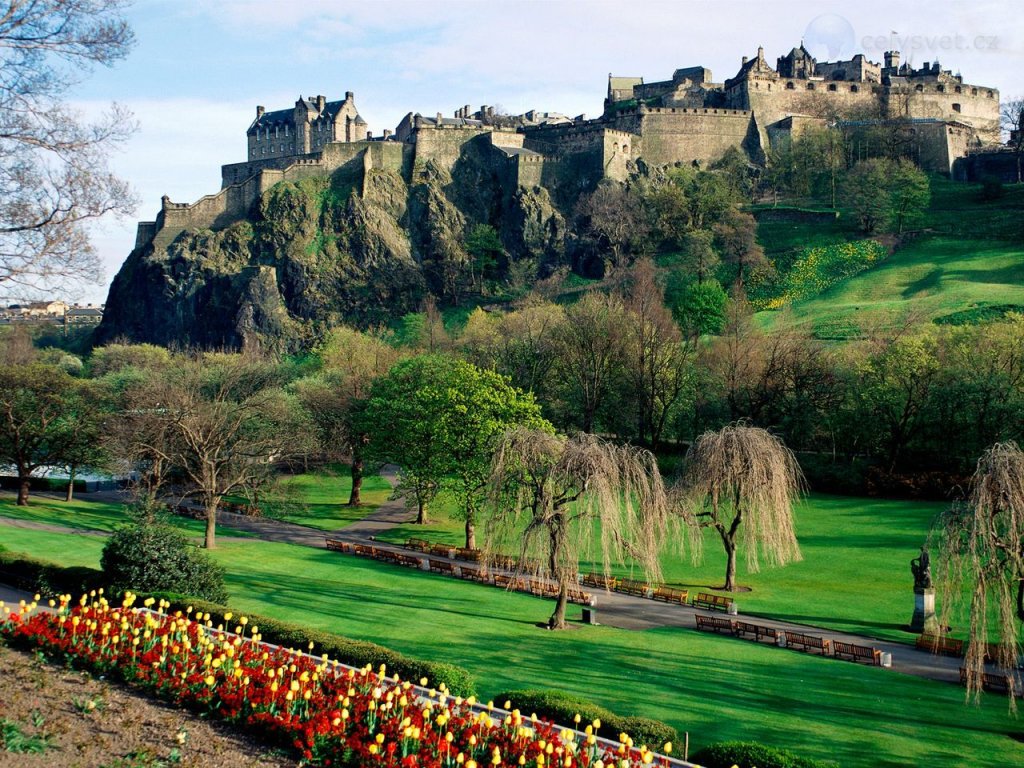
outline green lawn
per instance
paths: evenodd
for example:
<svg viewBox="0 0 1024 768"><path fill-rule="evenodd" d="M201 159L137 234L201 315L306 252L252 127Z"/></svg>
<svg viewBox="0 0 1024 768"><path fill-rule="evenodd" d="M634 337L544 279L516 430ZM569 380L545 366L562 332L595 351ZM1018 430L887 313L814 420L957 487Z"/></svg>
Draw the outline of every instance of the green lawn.
<svg viewBox="0 0 1024 768"><path fill-rule="evenodd" d="M992 201L981 200L981 185L955 183L943 178L932 178L932 203L923 221L915 225L918 234L904 242L887 260L813 298L795 303L784 312L759 312L758 321L764 327L798 326L823 338L853 337L912 317L924 323L959 312L989 306L1024 305L1024 185L1008 185L1002 198ZM834 222L764 222L758 225L758 237L768 257L785 269L799 248L856 239L863 236L851 229L848 215Z"/></svg>
<svg viewBox="0 0 1024 768"><path fill-rule="evenodd" d="M314 473L283 476L274 490L268 505L271 510L290 522L332 532L363 518L387 499L391 493L391 487L385 479L375 474L365 475L361 492L361 507L345 507L351 491L351 481L348 465L335 465L327 469Z"/></svg>
<svg viewBox="0 0 1024 768"><path fill-rule="evenodd" d="M722 739L753 739L788 748L808 756L837 759L844 767L938 765L1002 766L1024 762L1024 746L1015 740L1023 728L1007 712L1005 700L987 695L981 707L964 706L962 690L955 686L916 679L893 672L807 656L727 638L674 629L637 632L579 625L572 632L552 633L535 626L550 614L551 603L534 598L309 548L238 540L225 543L214 555L226 567L234 606L380 643L417 657L449 660L473 670L484 699L508 687L554 687L589 698L623 713L656 717L690 733L693 748ZM5 529L5 546L65 561L96 565L98 541L69 544L67 535ZM578 618L579 608L572 608L569 617Z"/></svg>

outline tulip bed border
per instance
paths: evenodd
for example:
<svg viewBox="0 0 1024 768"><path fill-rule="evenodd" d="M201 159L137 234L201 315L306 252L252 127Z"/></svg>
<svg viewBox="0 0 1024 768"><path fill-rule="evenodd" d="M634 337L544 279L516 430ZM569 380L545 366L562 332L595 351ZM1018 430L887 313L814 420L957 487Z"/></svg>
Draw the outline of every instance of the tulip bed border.
<svg viewBox="0 0 1024 768"><path fill-rule="evenodd" d="M296 750L304 761L320 765L359 768L477 768L481 766L527 766L531 768L639 768L651 764L664 767L692 765L635 745L625 733L616 741L598 737L599 720L580 732L501 708L450 695L445 688L429 689L425 678L417 685L386 674L385 667L358 669L321 656L263 643L258 628L240 616L234 629L211 625L210 615L190 610L165 613L170 604L147 599L143 607L135 607L136 596L128 592L120 606L111 605L99 589L75 603L65 594L40 611L36 602L22 603L16 611L3 605L0 637L90 671L118 677L126 683L193 710L257 730L264 738Z"/></svg>

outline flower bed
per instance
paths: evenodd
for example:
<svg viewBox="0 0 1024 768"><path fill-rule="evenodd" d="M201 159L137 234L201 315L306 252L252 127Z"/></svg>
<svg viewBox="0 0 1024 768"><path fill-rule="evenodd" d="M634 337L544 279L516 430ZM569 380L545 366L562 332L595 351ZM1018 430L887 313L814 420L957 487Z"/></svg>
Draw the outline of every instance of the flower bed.
<svg viewBox="0 0 1024 768"><path fill-rule="evenodd" d="M134 606L135 597L129 593L121 606L111 606L99 591L73 604L67 594L45 611L30 603L13 612L6 606L0 624L0 636L96 672L119 677L130 684L203 713L257 729L269 739L294 748L306 759L322 765L469 768L480 766L563 766L567 768L632 768L643 765L676 763L643 747L636 748L625 734L615 743L597 738L598 720L579 733L541 721L448 695L445 690L433 691L385 675L386 670L357 669L320 657L262 643L258 629L241 616L234 628L213 627L208 615L187 611L168 614Z"/></svg>

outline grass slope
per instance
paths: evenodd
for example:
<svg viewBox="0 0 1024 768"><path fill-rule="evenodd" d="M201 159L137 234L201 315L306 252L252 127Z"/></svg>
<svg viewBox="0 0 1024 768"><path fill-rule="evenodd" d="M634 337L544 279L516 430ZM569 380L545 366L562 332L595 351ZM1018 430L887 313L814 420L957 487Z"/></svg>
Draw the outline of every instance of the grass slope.
<svg viewBox="0 0 1024 768"><path fill-rule="evenodd" d="M234 539L213 554L228 570L228 585L237 607L377 642L418 657L448 660L465 666L477 674L484 699L507 687L552 687L583 696L623 713L656 717L690 733L694 748L722 739L752 739L788 748L809 756L836 759L845 767L965 764L975 766L1002 766L1024 762L1024 747L1015 740L1022 729L999 697L987 696L979 707L964 705L962 691L955 686L916 679L888 671L797 654L722 637L675 629L635 632L583 625L572 631L552 634L535 626L550 614L550 602L315 549ZM95 566L96 541L71 553L67 535L4 529L6 546Z"/></svg>
<svg viewBox="0 0 1024 768"><path fill-rule="evenodd" d="M1024 305L1024 223L1024 185L1008 187L1003 199L982 201L979 185L955 183L945 179L932 178L933 202L915 237L909 238L885 261L818 296L794 303L786 312L761 312L758 319L767 327L797 326L826 338L846 338L909 319L927 322L958 312L993 305ZM758 226L758 236L768 256L781 265L791 258L795 248L839 242L859 237L842 218L833 223L765 222Z"/></svg>

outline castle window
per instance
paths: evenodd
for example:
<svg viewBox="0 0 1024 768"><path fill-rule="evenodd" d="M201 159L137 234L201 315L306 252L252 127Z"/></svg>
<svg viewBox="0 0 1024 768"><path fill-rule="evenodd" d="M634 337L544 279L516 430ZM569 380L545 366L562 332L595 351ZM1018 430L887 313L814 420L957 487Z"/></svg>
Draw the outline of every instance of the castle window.
<svg viewBox="0 0 1024 768"><path fill-rule="evenodd" d="M957 103L953 103L952 106L953 111L959 113L961 112L961 104Z"/></svg>
<svg viewBox="0 0 1024 768"><path fill-rule="evenodd" d="M915 91L920 93L924 91L923 85L919 84L915 86Z"/></svg>
<svg viewBox="0 0 1024 768"><path fill-rule="evenodd" d="M850 87L850 91L851 93L855 93L859 92L859 87L856 85L851 85Z"/></svg>
<svg viewBox="0 0 1024 768"><path fill-rule="evenodd" d="M993 91L989 90L988 92L987 90L987 97L989 98L993 98L993 95L994 97Z"/></svg>
<svg viewBox="0 0 1024 768"><path fill-rule="evenodd" d="M828 90L832 92L838 91L837 90L837 86L833 83L828 86Z"/></svg>
<svg viewBox="0 0 1024 768"><path fill-rule="evenodd" d="M792 81L788 81L786 84L786 89L789 90L793 90L795 89L795 85Z"/></svg>
<svg viewBox="0 0 1024 768"><path fill-rule="evenodd" d="M962 88L960 86L956 86L955 89L955 93L959 94L962 92Z"/></svg>
<svg viewBox="0 0 1024 768"><path fill-rule="evenodd" d="M941 93L946 91L945 90L945 86L941 84L937 86L936 90Z"/></svg>
<svg viewBox="0 0 1024 768"><path fill-rule="evenodd" d="M811 82L808 82L806 88L808 90L815 90L815 84Z"/></svg>
<svg viewBox="0 0 1024 768"><path fill-rule="evenodd" d="M972 88L971 95L973 96L977 96L978 94L978 89L976 88Z"/></svg>

